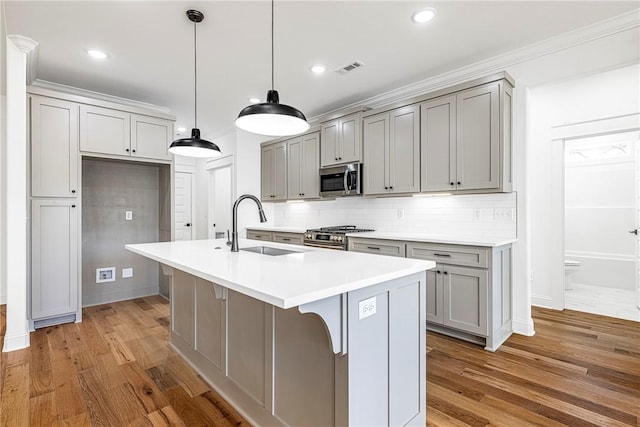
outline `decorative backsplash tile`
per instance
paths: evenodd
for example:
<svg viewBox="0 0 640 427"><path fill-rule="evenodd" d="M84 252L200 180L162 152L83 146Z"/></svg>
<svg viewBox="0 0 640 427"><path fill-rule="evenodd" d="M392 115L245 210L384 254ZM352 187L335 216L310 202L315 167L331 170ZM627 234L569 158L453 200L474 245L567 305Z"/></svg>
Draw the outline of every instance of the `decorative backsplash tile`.
<svg viewBox="0 0 640 427"><path fill-rule="evenodd" d="M498 194L419 197L370 198L356 197L348 197L327 201L319 201L299 203L279 203L274 206L274 226L283 226L305 228L348 224L379 231L458 235L481 237L516 237L516 193L500 193Z"/></svg>

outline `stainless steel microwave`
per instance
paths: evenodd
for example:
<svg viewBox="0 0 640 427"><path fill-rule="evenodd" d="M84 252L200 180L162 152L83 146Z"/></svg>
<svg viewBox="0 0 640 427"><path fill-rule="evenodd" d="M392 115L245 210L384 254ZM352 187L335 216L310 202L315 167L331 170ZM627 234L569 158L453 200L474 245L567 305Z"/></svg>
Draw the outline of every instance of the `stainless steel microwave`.
<svg viewBox="0 0 640 427"><path fill-rule="evenodd" d="M361 181L362 163L352 163L328 168L320 169L320 194L322 197L355 196L361 194Z"/></svg>

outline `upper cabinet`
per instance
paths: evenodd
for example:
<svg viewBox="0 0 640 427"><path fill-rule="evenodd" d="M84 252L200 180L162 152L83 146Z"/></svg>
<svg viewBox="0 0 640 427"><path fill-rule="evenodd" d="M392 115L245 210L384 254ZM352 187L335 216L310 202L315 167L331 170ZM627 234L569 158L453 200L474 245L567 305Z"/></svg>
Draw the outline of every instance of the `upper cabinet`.
<svg viewBox="0 0 640 427"><path fill-rule="evenodd" d="M80 105L80 148L83 152L164 160L171 160L168 148L173 132L173 122L168 120L135 114L117 110L88 105Z"/></svg>
<svg viewBox="0 0 640 427"><path fill-rule="evenodd" d="M325 167L340 164L358 162L362 162L362 112L357 112L328 121L321 124L321 167Z"/></svg>
<svg viewBox="0 0 640 427"><path fill-rule="evenodd" d="M287 199L291 200L300 199L311 199L319 197L319 174L320 132L314 132L309 134L303 135L286 141L287 145Z"/></svg>
<svg viewBox="0 0 640 427"><path fill-rule="evenodd" d="M30 111L31 155L32 161L31 172L31 196L36 197L75 197L79 196L78 179L78 105L67 101L37 96L30 96Z"/></svg>
<svg viewBox="0 0 640 427"><path fill-rule="evenodd" d="M420 189L420 123L419 116L420 110L418 105L411 105L364 118L364 150L363 187L365 195L383 195L403 193L417 193Z"/></svg>
<svg viewBox="0 0 640 427"><path fill-rule="evenodd" d="M511 191L511 125L512 93L510 84L503 79L468 89L449 95L426 101L421 104L421 192L457 191L462 192L504 192Z"/></svg>
<svg viewBox="0 0 640 427"><path fill-rule="evenodd" d="M281 201L287 199L287 144L285 140L277 143L266 145L261 148L261 201Z"/></svg>

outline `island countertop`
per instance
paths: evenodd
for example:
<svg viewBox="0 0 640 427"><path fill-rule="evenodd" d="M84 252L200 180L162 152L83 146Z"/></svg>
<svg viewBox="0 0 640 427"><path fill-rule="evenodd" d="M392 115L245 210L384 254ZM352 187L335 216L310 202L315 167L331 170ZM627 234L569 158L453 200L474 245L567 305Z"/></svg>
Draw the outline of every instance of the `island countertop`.
<svg viewBox="0 0 640 427"><path fill-rule="evenodd" d="M292 254L276 256L264 255L247 251L231 252L224 239L129 244L124 247L129 250L174 268L181 270L235 291L283 309L294 307L430 269L435 267L435 262L422 260L390 257L360 253L239 239L240 248L266 246L297 251Z"/></svg>

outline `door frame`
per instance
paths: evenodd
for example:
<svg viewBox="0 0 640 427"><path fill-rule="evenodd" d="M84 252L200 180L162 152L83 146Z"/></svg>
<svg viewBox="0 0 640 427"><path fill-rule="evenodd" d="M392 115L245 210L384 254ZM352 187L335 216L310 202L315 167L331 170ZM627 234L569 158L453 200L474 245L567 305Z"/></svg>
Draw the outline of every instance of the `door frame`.
<svg viewBox="0 0 640 427"><path fill-rule="evenodd" d="M213 202L214 198L212 193L213 191L213 184L214 170L223 168L230 167L231 183L231 196L233 201L237 197L236 190L235 163L234 154L230 154L228 155L210 160L205 163L205 170L207 171L208 175L207 210L207 235L209 239L213 239L216 237L212 235L212 228L208 225L210 224L214 207Z"/></svg>
<svg viewBox="0 0 640 427"><path fill-rule="evenodd" d="M182 166L180 167L176 167L174 174L174 181L172 186L172 190L174 193L173 197L174 201L174 213L175 211L175 178L179 173L183 174L187 174L191 175L191 236L190 240L194 240L195 238L197 224L196 205L196 198L197 180L196 171L191 168ZM175 231L175 213L172 222L172 226ZM173 236L172 240L176 238Z"/></svg>
<svg viewBox="0 0 640 427"><path fill-rule="evenodd" d="M617 116L551 127L552 142L558 142L552 146L551 171L554 182L561 184L552 190L552 206L556 206L558 215L552 215L551 226L553 234L562 238L558 239L559 244L554 246L552 257L551 277L553 285L552 290L552 308L561 310L565 310L565 297L564 286L565 274L564 270L565 246L565 142L573 140L619 133L640 131L640 113L628 114L630 115ZM636 291L639 295L637 303L640 308L640 295L638 274L636 274Z"/></svg>

